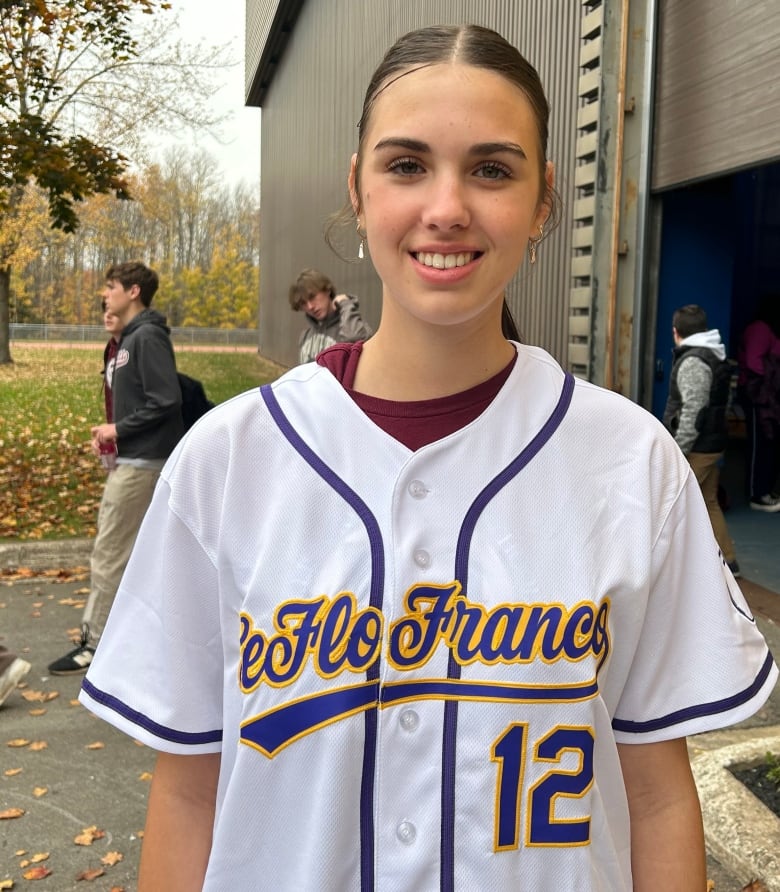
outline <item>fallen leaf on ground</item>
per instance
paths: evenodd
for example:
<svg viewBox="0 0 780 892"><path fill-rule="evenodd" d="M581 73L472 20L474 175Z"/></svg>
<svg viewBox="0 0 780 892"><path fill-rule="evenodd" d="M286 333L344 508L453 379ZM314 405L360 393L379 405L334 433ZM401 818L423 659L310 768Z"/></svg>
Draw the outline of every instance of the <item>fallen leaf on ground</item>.
<svg viewBox="0 0 780 892"><path fill-rule="evenodd" d="M81 872L76 877L77 882L82 880L91 881L105 874L104 868L93 868Z"/></svg>
<svg viewBox="0 0 780 892"><path fill-rule="evenodd" d="M48 743L45 741L35 741L29 744L29 749L32 751L40 751L48 748Z"/></svg>
<svg viewBox="0 0 780 892"><path fill-rule="evenodd" d="M46 860L51 856L49 852L44 853L37 853L30 858L30 863L39 863Z"/></svg>
<svg viewBox="0 0 780 892"><path fill-rule="evenodd" d="M33 790L33 794L36 798L40 798L48 793L48 787L35 787Z"/></svg>
<svg viewBox="0 0 780 892"><path fill-rule="evenodd" d="M52 872L47 866L39 866L30 869L22 874L23 878L29 880L38 880L43 879L52 874Z"/></svg>
<svg viewBox="0 0 780 892"><path fill-rule="evenodd" d="M742 888L741 892L768 892L766 885L759 879L752 880Z"/></svg>
<svg viewBox="0 0 780 892"><path fill-rule="evenodd" d="M29 716L38 717L46 714L47 710L46 708L35 708L37 709L32 709L28 711Z"/></svg>
<svg viewBox="0 0 780 892"><path fill-rule="evenodd" d="M0 819L13 819L21 817L25 814L25 810L20 808L11 808L0 811Z"/></svg>
<svg viewBox="0 0 780 892"><path fill-rule="evenodd" d="M74 838L74 842L78 845L91 845L94 840L102 838L105 836L105 831L98 829L96 825L86 828L84 828L80 834Z"/></svg>
<svg viewBox="0 0 780 892"><path fill-rule="evenodd" d="M55 691L51 691L47 692L41 691L28 690L23 692L21 696L29 702L48 702L59 697L59 692Z"/></svg>
<svg viewBox="0 0 780 892"><path fill-rule="evenodd" d="M18 768L8 769L4 771L4 776L10 777L15 776L23 772L23 768L19 767Z"/></svg>
<svg viewBox="0 0 780 892"><path fill-rule="evenodd" d="M14 883L13 879L7 879L5 880L0 880L0 890L8 890L13 889Z"/></svg>
<svg viewBox="0 0 780 892"><path fill-rule="evenodd" d="M100 859L102 863L108 866L114 866L118 863L123 860L123 854L117 851L113 851L107 853L104 857Z"/></svg>
<svg viewBox="0 0 780 892"><path fill-rule="evenodd" d="M153 774L147 771L143 771L139 777L139 780L144 781L148 781L152 780L153 776Z"/></svg>
<svg viewBox="0 0 780 892"><path fill-rule="evenodd" d="M87 750L96 750L105 748L105 743L98 741L96 741L86 745Z"/></svg>
<svg viewBox="0 0 780 892"><path fill-rule="evenodd" d="M25 747L29 745L30 741L27 739L18 738L7 741L7 746L15 748Z"/></svg>

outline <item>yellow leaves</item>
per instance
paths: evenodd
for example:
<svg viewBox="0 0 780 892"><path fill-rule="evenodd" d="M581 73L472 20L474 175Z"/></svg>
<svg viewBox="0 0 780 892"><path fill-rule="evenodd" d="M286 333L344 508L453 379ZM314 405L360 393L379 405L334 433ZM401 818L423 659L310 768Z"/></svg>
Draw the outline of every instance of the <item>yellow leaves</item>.
<svg viewBox="0 0 780 892"><path fill-rule="evenodd" d="M25 814L25 809L12 807L4 810L0 812L0 820L4 820L15 819L21 817Z"/></svg>
<svg viewBox="0 0 780 892"><path fill-rule="evenodd" d="M87 744L85 748L89 750L99 750L105 748L105 744L100 741L97 741Z"/></svg>
<svg viewBox="0 0 780 892"><path fill-rule="evenodd" d="M22 861L19 866L23 868L27 867L32 864L38 864L49 859L51 853L45 852L47 853L37 853L32 856L28 859Z"/></svg>
<svg viewBox="0 0 780 892"><path fill-rule="evenodd" d="M6 879L4 880L0 880L0 890L9 890L13 889L14 883L13 879Z"/></svg>
<svg viewBox="0 0 780 892"><path fill-rule="evenodd" d="M27 747L31 751L40 751L47 748L48 744L44 741L31 741L25 738L16 738L6 742L6 746L13 748L23 748Z"/></svg>
<svg viewBox="0 0 780 892"><path fill-rule="evenodd" d="M94 825L83 829L81 833L74 838L74 843L83 846L90 846L97 839L102 839L105 835L105 831L99 829Z"/></svg>
<svg viewBox="0 0 780 892"><path fill-rule="evenodd" d="M59 692L55 691L50 691L46 692L40 691L26 690L20 695L29 702L38 702L42 703L49 702L59 697Z"/></svg>
<svg viewBox="0 0 780 892"><path fill-rule="evenodd" d="M36 798L40 798L48 793L48 787L33 787L33 796Z"/></svg>
<svg viewBox="0 0 780 892"><path fill-rule="evenodd" d="M47 866L38 866L25 871L22 875L24 879L31 880L39 880L44 879L52 874L52 872Z"/></svg>
<svg viewBox="0 0 780 892"><path fill-rule="evenodd" d="M23 768L17 767L18 768L8 769L4 771L4 776L9 777L17 776L23 772Z"/></svg>
<svg viewBox="0 0 780 892"><path fill-rule="evenodd" d="M104 857L100 859L102 863L108 866L114 866L118 863L122 861L124 857L122 853L116 851L112 851L107 853Z"/></svg>

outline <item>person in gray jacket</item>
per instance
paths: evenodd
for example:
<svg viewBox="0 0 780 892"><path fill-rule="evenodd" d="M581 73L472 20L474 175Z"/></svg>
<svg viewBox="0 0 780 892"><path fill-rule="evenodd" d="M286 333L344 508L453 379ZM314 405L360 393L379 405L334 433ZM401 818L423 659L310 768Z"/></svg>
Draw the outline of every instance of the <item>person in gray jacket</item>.
<svg viewBox="0 0 780 892"><path fill-rule="evenodd" d="M325 274L313 269L304 269L290 287L289 298L292 311L305 311L308 326L302 333L299 340L299 363L311 362L324 349L336 343L353 342L368 339L374 331L361 317L357 298L344 294L337 294L331 281Z"/></svg>
<svg viewBox="0 0 780 892"><path fill-rule="evenodd" d="M735 576L741 575L733 545L718 497L720 468L728 437L726 414L729 399L732 370L718 329L708 329L706 312L700 306L692 304L677 309L673 315L674 362L670 380L670 391L663 418L664 423L687 458L701 488L715 536L724 559Z"/></svg>
<svg viewBox="0 0 780 892"><path fill-rule="evenodd" d="M104 452L108 444L116 444L116 468L109 471L98 514L97 529L91 560L91 586L82 621L81 641L75 649L48 666L53 675L83 674L89 666L144 516L150 502L162 466L183 435L180 388L170 333L165 317L149 307L159 284L157 273L140 262L132 261L112 266L107 272L103 296L105 308L121 320L121 333L112 366L106 369L113 398L113 419L91 428L93 452Z"/></svg>

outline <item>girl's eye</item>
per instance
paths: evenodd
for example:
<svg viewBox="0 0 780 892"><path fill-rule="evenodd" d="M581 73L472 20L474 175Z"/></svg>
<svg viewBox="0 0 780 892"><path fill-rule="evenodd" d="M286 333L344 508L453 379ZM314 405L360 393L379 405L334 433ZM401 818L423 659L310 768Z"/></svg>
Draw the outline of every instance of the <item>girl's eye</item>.
<svg viewBox="0 0 780 892"><path fill-rule="evenodd" d="M419 162L415 159L410 157L402 157L394 160L387 165L387 170L401 175L410 176L420 173L423 169Z"/></svg>
<svg viewBox="0 0 780 892"><path fill-rule="evenodd" d="M507 178L511 176L511 170L504 165L494 161L483 162L476 170L475 174L480 177L493 180L497 180Z"/></svg>

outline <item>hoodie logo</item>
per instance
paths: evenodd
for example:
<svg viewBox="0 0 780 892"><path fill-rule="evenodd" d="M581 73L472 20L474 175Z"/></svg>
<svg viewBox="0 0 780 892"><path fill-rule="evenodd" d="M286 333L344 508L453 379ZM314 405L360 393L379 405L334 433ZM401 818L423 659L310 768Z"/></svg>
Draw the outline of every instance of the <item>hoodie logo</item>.
<svg viewBox="0 0 780 892"><path fill-rule="evenodd" d="M129 361L129 352L126 348L122 348L117 353L114 367L114 371L119 368L125 366Z"/></svg>

